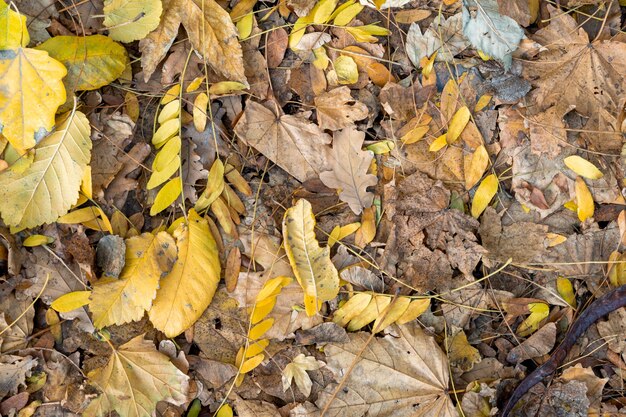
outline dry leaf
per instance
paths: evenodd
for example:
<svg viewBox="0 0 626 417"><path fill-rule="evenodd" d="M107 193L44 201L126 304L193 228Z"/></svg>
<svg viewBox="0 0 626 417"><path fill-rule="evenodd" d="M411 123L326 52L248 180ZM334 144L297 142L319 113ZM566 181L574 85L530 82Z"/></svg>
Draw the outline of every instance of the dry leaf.
<svg viewBox="0 0 626 417"><path fill-rule="evenodd" d="M293 379L295 381L296 385L302 394L303 394L307 397L311 394L312 382L306 371L319 369L321 365L313 356L306 356L303 354L299 354L283 370L282 377L283 391L287 391L290 387Z"/></svg>
<svg viewBox="0 0 626 417"><path fill-rule="evenodd" d="M0 358L0 398L4 398L8 394L16 394L21 385L26 386L26 377L30 376L33 368L37 366L38 361L30 356L23 357L11 355L2 355Z"/></svg>
<svg viewBox="0 0 626 417"><path fill-rule="evenodd" d="M317 111L318 124L320 128L334 131L349 127L353 125L355 121L364 119L369 113L367 106L359 101L352 98L349 87L343 86L317 96L314 100Z"/></svg>
<svg viewBox="0 0 626 417"><path fill-rule="evenodd" d="M142 39L158 26L163 8L161 0L105 0L103 9L104 15L104 19L103 23L109 30L109 36L115 40L127 43Z"/></svg>
<svg viewBox="0 0 626 417"><path fill-rule="evenodd" d="M353 128L347 128L335 133L333 145L333 170L320 173L320 178L325 185L339 190L339 196L341 200L347 203L355 214L360 214L364 208L368 208L372 205L374 194L368 191L367 187L374 187L377 183L377 176L367 173L374 155L369 151L361 150L365 137L364 133Z"/></svg>
<svg viewBox="0 0 626 417"><path fill-rule="evenodd" d="M281 115L276 104L271 102L266 106L249 100L241 118L235 127L236 134L249 145L255 148L301 182L317 177L319 173L330 169L330 149L331 137L325 133L316 125L310 122L301 115Z"/></svg>

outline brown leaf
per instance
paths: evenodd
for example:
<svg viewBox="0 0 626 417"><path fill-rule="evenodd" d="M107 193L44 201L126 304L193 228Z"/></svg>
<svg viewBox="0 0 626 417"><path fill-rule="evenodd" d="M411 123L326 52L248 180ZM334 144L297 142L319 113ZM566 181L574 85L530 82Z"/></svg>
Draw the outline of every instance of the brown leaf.
<svg viewBox="0 0 626 417"><path fill-rule="evenodd" d="M32 370L37 364L37 360L29 356L23 357L11 355L0 356L0 398L2 398L9 394L16 394L20 385L26 386L25 382L25 378L30 375Z"/></svg>
<svg viewBox="0 0 626 417"><path fill-rule="evenodd" d="M331 143L331 137L325 133L316 125L307 120L303 115L283 115L279 114L275 104L271 102L266 106L249 100L241 118L235 127L236 134L249 145L255 148L301 182L317 177L319 173L330 169L330 149L327 145Z"/></svg>
<svg viewBox="0 0 626 417"><path fill-rule="evenodd" d="M181 149L182 167L183 190L183 194L191 203L195 203L198 198L198 194L195 185L199 180L207 180L208 172L202 165L201 159L196 150L197 146L192 140L185 140Z"/></svg>
<svg viewBox="0 0 626 417"><path fill-rule="evenodd" d="M551 351L555 344L556 338L556 325L553 323L548 323L542 327L519 345L510 350L507 356L507 361L511 363L518 363L548 354Z"/></svg>
<svg viewBox="0 0 626 417"><path fill-rule="evenodd" d="M368 114L368 109L366 105L355 99L351 96L349 87L343 86L329 91L318 96L314 99L317 112L318 125L322 128L334 131L342 129L353 125L355 121L364 119Z"/></svg>
<svg viewBox="0 0 626 417"><path fill-rule="evenodd" d="M288 35L285 29L278 27L270 32L267 39L266 58L268 68L275 68L279 66L283 59L288 46Z"/></svg>
<svg viewBox="0 0 626 417"><path fill-rule="evenodd" d="M320 179L326 186L340 190L338 198L347 203L355 214L360 214L364 208L368 208L372 205L374 194L366 190L368 187L377 185L377 176L367 173L373 158L372 152L361 150L365 137L364 133L353 128L346 128L334 134L333 149L332 170L320 173Z"/></svg>

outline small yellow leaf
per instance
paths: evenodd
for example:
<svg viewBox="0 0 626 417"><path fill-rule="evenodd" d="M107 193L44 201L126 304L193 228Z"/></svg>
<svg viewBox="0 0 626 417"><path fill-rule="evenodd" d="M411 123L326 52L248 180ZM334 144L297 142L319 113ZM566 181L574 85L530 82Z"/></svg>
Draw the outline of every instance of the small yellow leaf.
<svg viewBox="0 0 626 417"><path fill-rule="evenodd" d="M159 213L168 207L176 201L182 192L182 182L180 177L175 177L165 184L158 192L150 211L150 215L153 216Z"/></svg>
<svg viewBox="0 0 626 417"><path fill-rule="evenodd" d="M281 276L270 279L263 286L259 292L256 297L256 304L266 299L271 296L275 295L279 292L281 288L287 285L293 281L288 277Z"/></svg>
<svg viewBox="0 0 626 417"><path fill-rule="evenodd" d="M267 298L260 302L256 303L253 309L250 320L253 325L258 323L270 314L274 307L276 303L276 296Z"/></svg>
<svg viewBox="0 0 626 417"><path fill-rule="evenodd" d="M0 1L0 50L7 50L21 47L25 47L29 44L30 39L26 24L26 16L15 11L3 1Z"/></svg>
<svg viewBox="0 0 626 417"><path fill-rule="evenodd" d="M371 293L357 293L334 313L333 321L340 326L344 327L354 318L361 314L369 304L373 297Z"/></svg>
<svg viewBox="0 0 626 417"><path fill-rule="evenodd" d="M547 232L546 237L548 239L548 243L547 246L549 247L553 247L559 245L563 243L567 240L567 237L559 234L553 233L548 233Z"/></svg>
<svg viewBox="0 0 626 417"><path fill-rule="evenodd" d="M429 151L432 152L436 152L440 150L446 146L448 144L446 134L443 134L433 141L429 147Z"/></svg>
<svg viewBox="0 0 626 417"><path fill-rule="evenodd" d="M481 358L479 351L468 343L467 337L464 331L460 330L449 340L448 355L451 365L457 367L465 372L471 370L475 363L480 362Z"/></svg>
<svg viewBox="0 0 626 417"><path fill-rule="evenodd" d="M217 158L212 165L208 175L207 186L196 202L195 209L199 212L204 210L210 206L222 193L224 189L224 166L221 160Z"/></svg>
<svg viewBox="0 0 626 417"><path fill-rule="evenodd" d="M576 308L576 300L572 283L569 279L562 277L557 277L557 290L559 294L568 304L574 308Z"/></svg>
<svg viewBox="0 0 626 417"><path fill-rule="evenodd" d="M219 197L211 204L210 208L213 213L226 234L233 237L236 235L236 227L232 220L230 211L227 205L221 197Z"/></svg>
<svg viewBox="0 0 626 417"><path fill-rule="evenodd" d="M423 126L418 126L412 129L401 138L402 143L406 145L415 143L421 140L424 136L431 128L427 125Z"/></svg>
<svg viewBox="0 0 626 417"><path fill-rule="evenodd" d="M163 147L157 154L153 162L152 167L153 171L161 171L165 170L168 165L170 165L171 161L175 159L180 159L179 154L182 145L180 137L176 136L168 141ZM151 189L159 185L161 183L150 185L150 181L147 189Z"/></svg>
<svg viewBox="0 0 626 417"><path fill-rule="evenodd" d="M240 373L243 374L247 373L251 371L261 364L261 363L264 359L264 354L259 354L247 360L241 365L240 369Z"/></svg>
<svg viewBox="0 0 626 417"><path fill-rule="evenodd" d="M608 260L609 268L608 275L610 283L615 287L626 285L626 255L621 253L617 251L613 251L610 255Z"/></svg>
<svg viewBox="0 0 626 417"><path fill-rule="evenodd" d="M571 200L567 202L562 205L567 209L571 211L576 212L578 211L578 207L575 201Z"/></svg>
<svg viewBox="0 0 626 417"><path fill-rule="evenodd" d="M335 226L331 232L329 236L328 242L328 246L332 248L333 245L339 241L354 233L359 229L361 225L358 221L357 222L342 226Z"/></svg>
<svg viewBox="0 0 626 417"><path fill-rule="evenodd" d="M573 155L568 157L563 160L566 166L577 174L585 178L595 180L603 177L603 173L593 164L577 155Z"/></svg>
<svg viewBox="0 0 626 417"><path fill-rule="evenodd" d="M239 171L229 164L226 164L224 169L225 175L231 185L235 187L235 189L246 196L252 196L252 190L249 184L244 178Z"/></svg>
<svg viewBox="0 0 626 417"><path fill-rule="evenodd" d="M204 76L197 76L192 82L188 84L185 91L188 93L196 91L201 85L204 82L205 78Z"/></svg>
<svg viewBox="0 0 626 417"><path fill-rule="evenodd" d="M547 304L540 302L533 302L528 304L528 308L531 313L519 326L517 330L518 335L523 337L533 333L537 330L540 324L544 319L548 317L549 313L549 307Z"/></svg>
<svg viewBox="0 0 626 417"><path fill-rule="evenodd" d="M209 93L213 95L221 95L230 94L234 92L242 91L246 89L246 85L242 83L233 81L223 81L211 85L209 89Z"/></svg>
<svg viewBox="0 0 626 417"><path fill-rule="evenodd" d="M338 273L330 258L330 247L321 248L315 237L315 220L310 203L302 198L295 205L286 211L283 221L283 233L285 250L295 276L304 291L305 295L314 298L318 303L330 300L337 296L339 289L339 278Z"/></svg>
<svg viewBox="0 0 626 417"><path fill-rule="evenodd" d="M228 404L223 404L218 410L215 416L216 417L233 417L233 411L232 407Z"/></svg>
<svg viewBox="0 0 626 417"><path fill-rule="evenodd" d="M330 16L328 20L331 21L333 20L343 11L356 3L356 0L348 0L342 4L335 8L335 9Z"/></svg>
<svg viewBox="0 0 626 417"><path fill-rule="evenodd" d="M460 93L458 84L456 79L452 77L448 81L445 85L441 93L441 100L440 109L443 117L446 122L450 121L455 111L457 105L457 101Z"/></svg>
<svg viewBox="0 0 626 417"><path fill-rule="evenodd" d="M420 65L422 69L422 75L425 77L429 77L431 74L432 70L434 66L435 59L438 51L436 51L433 55L429 57L425 57L420 60Z"/></svg>
<svg viewBox="0 0 626 417"><path fill-rule="evenodd" d="M349 23L363 10L364 6L359 3L355 3L345 8L338 13L334 19L334 24L338 26L345 26Z"/></svg>
<svg viewBox="0 0 626 417"><path fill-rule="evenodd" d="M313 61L313 65L317 68L321 70L326 70L330 62L330 60L327 54L326 55L326 50L324 47L320 47L313 50L314 56L315 56L315 60Z"/></svg>
<svg viewBox="0 0 626 417"><path fill-rule="evenodd" d="M471 214L474 218L478 218L489 204L492 199L496 194L498 189L498 180L496 174L489 174L481 183L476 190L475 194L472 201Z"/></svg>
<svg viewBox="0 0 626 417"><path fill-rule="evenodd" d="M245 358L249 358L258 355L258 354L263 352L270 342L268 339L260 339L253 343L249 344L248 348L245 353Z"/></svg>
<svg viewBox="0 0 626 417"><path fill-rule="evenodd" d="M375 155L379 155L388 153L392 151L395 147L395 143L391 140L383 140L376 142L366 146L366 149L373 152Z"/></svg>
<svg viewBox="0 0 626 417"><path fill-rule="evenodd" d="M193 112L193 121L195 129L199 132L204 132L206 127L207 119L207 107L209 99L206 93L200 93L194 101Z"/></svg>
<svg viewBox="0 0 626 417"><path fill-rule="evenodd" d="M142 39L158 26L163 9L161 0L105 0L103 9L104 15L104 19L103 23L109 30L109 35L112 39L126 43Z"/></svg>
<svg viewBox="0 0 626 417"><path fill-rule="evenodd" d="M54 238L48 236L36 234L28 237L23 241L22 245L26 247L34 247L42 245L45 245L54 242Z"/></svg>
<svg viewBox="0 0 626 417"><path fill-rule="evenodd" d="M580 221L583 222L594 215L594 202L593 197L587 186L584 181L581 177L577 177L575 184L576 200L577 210L577 214Z"/></svg>
<svg viewBox="0 0 626 417"><path fill-rule="evenodd" d="M376 294L365 309L356 317L351 320L347 327L347 330L352 331L358 330L370 323L383 314L383 312L391 302L391 296L377 295Z"/></svg>
<svg viewBox="0 0 626 417"><path fill-rule="evenodd" d="M363 42L374 43L378 42L378 38L374 36L387 36L390 32L385 28L375 25L370 24L370 25L361 26L345 27L345 30L349 32L353 36L357 42Z"/></svg>
<svg viewBox="0 0 626 417"><path fill-rule="evenodd" d="M174 100L179 98L181 90L181 84L177 83L167 90L160 102L161 105L165 105Z"/></svg>
<svg viewBox="0 0 626 417"><path fill-rule="evenodd" d="M251 340L255 340L259 339L273 326L274 322L274 318L268 318L259 323L252 327L247 337Z"/></svg>
<svg viewBox="0 0 626 417"><path fill-rule="evenodd" d="M463 106L454 114L449 124L448 132L446 133L447 141L450 144L455 142L461 134L467 125L470 119L471 114L467 106Z"/></svg>
<svg viewBox="0 0 626 417"><path fill-rule="evenodd" d="M57 222L63 224L82 224L96 230L107 231L112 234L111 224L105 213L97 206L91 206L75 210L57 219Z"/></svg>
<svg viewBox="0 0 626 417"><path fill-rule="evenodd" d="M51 307L58 312L63 313L69 312L84 306L88 304L91 293L91 291L75 291L73 292L67 293L61 296L56 299L51 303Z"/></svg>
<svg viewBox="0 0 626 417"><path fill-rule="evenodd" d="M180 157L176 154L172 154L175 156L160 170L154 170L152 173L147 185L147 189L152 189L162 184L170 178L173 174L179 170L180 166ZM180 138L177 136L168 142L180 142ZM166 155L172 155L168 153L164 155L164 159Z"/></svg>
<svg viewBox="0 0 626 417"><path fill-rule="evenodd" d="M81 185L80 190L84 196L88 199L94 199L92 194L93 190L92 183L92 175L91 166L86 166L81 181Z"/></svg>
<svg viewBox="0 0 626 417"><path fill-rule="evenodd" d="M376 208L377 207L373 206L368 208L363 209L363 212L361 216L361 227L357 231L355 237L355 244L360 247L363 248L373 240L376 234Z"/></svg>
<svg viewBox="0 0 626 417"><path fill-rule="evenodd" d="M312 23L312 19L309 15L304 17L301 17L297 19L292 28L291 32L289 36L289 46L292 50L296 47L306 32L306 28Z"/></svg>
<svg viewBox="0 0 626 417"><path fill-rule="evenodd" d="M335 9L337 4L338 0L320 0L316 5L310 12L310 16L312 16L312 23L317 24L323 24L327 22Z"/></svg>
<svg viewBox="0 0 626 417"><path fill-rule="evenodd" d="M475 113L479 112L485 108L490 102L493 96L486 94L480 97L476 104L474 108Z"/></svg>
<svg viewBox="0 0 626 417"><path fill-rule="evenodd" d="M377 317L373 325L372 330L373 333L377 333L383 330L395 322L402 317L407 310L409 305L410 305L411 301L408 297L399 296L388 306L382 314Z"/></svg>
<svg viewBox="0 0 626 417"><path fill-rule="evenodd" d="M335 60L334 64L334 68L336 72L337 76L337 82L340 84L355 84L358 80L358 70L357 66L355 62L352 58L347 56L341 55Z"/></svg>
<svg viewBox="0 0 626 417"><path fill-rule="evenodd" d="M174 118L163 123L155 133L152 139L152 142L155 147L159 148L163 146L167 140L173 137L178 133L180 128L181 122L179 118Z"/></svg>
<svg viewBox="0 0 626 417"><path fill-rule="evenodd" d="M166 104L161 110L157 119L158 123L161 125L170 120L175 119L180 115L181 103L180 99L175 99Z"/></svg>
<svg viewBox="0 0 626 417"><path fill-rule="evenodd" d="M427 311L430 306L430 299L416 299L411 302L405 312L396 322L399 325L407 323L414 320L426 311Z"/></svg>
<svg viewBox="0 0 626 417"><path fill-rule="evenodd" d="M240 40L246 40L251 34L255 23L254 14L251 13L244 15L241 19L236 22L236 25Z"/></svg>
<svg viewBox="0 0 626 417"><path fill-rule="evenodd" d="M469 163L465 164L464 168L465 174L465 186L466 190L470 190L480 179L488 167L489 163L489 156L485 147L481 144L474 152L469 159Z"/></svg>

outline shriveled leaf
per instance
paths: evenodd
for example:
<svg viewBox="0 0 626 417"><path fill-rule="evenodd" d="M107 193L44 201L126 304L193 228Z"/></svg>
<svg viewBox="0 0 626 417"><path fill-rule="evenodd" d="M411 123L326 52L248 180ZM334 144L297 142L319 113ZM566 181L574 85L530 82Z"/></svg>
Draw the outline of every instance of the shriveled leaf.
<svg viewBox="0 0 626 417"><path fill-rule="evenodd" d="M119 279L102 279L94 285L90 305L90 309L94 319L94 325L98 328L115 324L118 325L139 320L143 317L145 311L149 310L156 295L160 279L170 271L176 259L176 245L174 239L166 232L160 232L155 235L147 233L126 240L126 251L124 268L121 273Z"/></svg>
<svg viewBox="0 0 626 417"><path fill-rule="evenodd" d="M235 127L236 134L249 145L255 148L301 182L317 177L319 173L330 169L330 149L327 145L333 140L316 125L299 115L282 115L276 112L276 108L272 106L268 107L252 101L248 101L244 113Z"/></svg>
<svg viewBox="0 0 626 417"><path fill-rule="evenodd" d="M129 61L125 48L108 37L100 35L90 36L55 36L35 48L48 52L50 56L64 64L67 69L67 75L63 80L67 93L82 90L94 90L111 83L122 75Z"/></svg>
<svg viewBox="0 0 626 417"><path fill-rule="evenodd" d="M416 23L411 24L407 36L406 48L408 57L416 67L420 67L420 61L424 58L430 58L436 53L436 60L450 62L454 56L461 52L469 46L469 43L463 35L463 25L461 13L452 16L447 19L437 16L423 34L418 24Z"/></svg>
<svg viewBox="0 0 626 417"><path fill-rule="evenodd" d="M90 159L91 144L89 123L85 115L77 111L60 116L55 132L48 136L37 145L33 163L23 171L18 173L11 170L6 170L0 173L0 212L6 224L22 228L28 228L55 221L60 216L66 213L77 200L83 172Z"/></svg>
<svg viewBox="0 0 626 417"><path fill-rule="evenodd" d="M317 96L314 98L317 113L318 124L320 128L334 131L342 129L353 125L355 121L365 118L369 112L367 106L359 101L352 98L349 87L343 86Z"/></svg>
<svg viewBox="0 0 626 417"><path fill-rule="evenodd" d="M200 53L213 70L232 81L238 81L247 85L244 69L242 50L238 40L238 32L228 13L213 0L163 0L163 15L157 28L144 39L140 41L139 47L142 54L142 66L144 70L144 79L147 81L165 55L177 35L180 24L184 26L194 49Z"/></svg>
<svg viewBox="0 0 626 417"><path fill-rule="evenodd" d="M164 401L179 405L185 403L187 399L188 383L189 378L170 362L169 357L157 351L152 342L143 339L143 334L114 350L106 366L92 371L88 375L89 382L100 390L102 394L91 402L83 414L86 417L100 417L107 416L114 410L124 417L151 417L156 409L157 402Z"/></svg>
<svg viewBox="0 0 626 417"><path fill-rule="evenodd" d="M163 8L161 0L105 0L103 9L104 13L104 24L109 30L109 35L112 39L126 43L142 39L152 31L158 27Z"/></svg>
<svg viewBox="0 0 626 417"><path fill-rule="evenodd" d="M585 178L592 179L599 179L603 177L603 174L594 164L576 155L565 157L564 162L566 166L577 174Z"/></svg>
<svg viewBox="0 0 626 417"><path fill-rule="evenodd" d="M178 258L171 272L162 280L152 307L149 313L150 319L154 326L170 337L176 336L188 328L200 317L211 301L219 283L221 270L217 246L208 226L208 222L191 209L188 215L188 223L180 225L174 233L178 248Z"/></svg>
<svg viewBox="0 0 626 417"><path fill-rule="evenodd" d="M27 46L30 40L30 38L26 24L26 16L18 13L3 1L0 4L0 50L4 50Z"/></svg>
<svg viewBox="0 0 626 417"><path fill-rule="evenodd" d="M2 51L0 55L0 127L0 132L16 149L28 149L39 143L55 124L55 114L59 106L66 101L66 92L62 80L67 73L66 66L49 56L48 52L27 48L19 48Z"/></svg>
<svg viewBox="0 0 626 417"><path fill-rule="evenodd" d="M373 417L407 417L411 416L446 417L457 417L458 413L448 394L449 369L446 357L432 337L425 335L417 324L398 326L399 337L387 336L370 340L367 333L350 334L350 342L343 344L328 344L324 350L327 357L327 366L343 383L341 389L337 389L337 384L331 384L320 395L316 404L321 409L327 409L326 416L365 415Z"/></svg>
<svg viewBox="0 0 626 417"><path fill-rule="evenodd" d="M487 207L498 190L498 177L494 174L489 174L481 183L477 189L472 202L471 213L474 218L478 218Z"/></svg>
<svg viewBox="0 0 626 417"><path fill-rule="evenodd" d="M368 208L372 205L374 194L368 191L367 187L377 185L377 176L367 173L374 155L370 152L361 150L365 137L364 133L353 128L347 128L335 133L333 145L333 170L320 173L320 179L326 186L340 190L339 195L340 199L348 204L355 214L360 214L364 208Z"/></svg>
<svg viewBox="0 0 626 417"><path fill-rule="evenodd" d="M286 211L283 221L283 234L286 253L296 278L304 290L305 296L305 302L307 296L313 299L314 305L307 304L306 309L309 316L313 316L318 309L318 303L333 299L337 296L339 289L339 278L338 273L330 258L330 247L321 248L315 237L315 220L310 203L306 200L300 199L295 205Z"/></svg>

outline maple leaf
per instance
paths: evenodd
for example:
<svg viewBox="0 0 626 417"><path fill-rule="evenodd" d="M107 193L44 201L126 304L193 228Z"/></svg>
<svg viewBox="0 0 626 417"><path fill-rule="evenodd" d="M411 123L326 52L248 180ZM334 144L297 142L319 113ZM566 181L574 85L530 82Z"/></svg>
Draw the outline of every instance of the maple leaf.
<svg viewBox="0 0 626 417"><path fill-rule="evenodd" d="M228 13L213 0L163 0L163 12L159 26L146 37L140 41L139 48L142 53L142 65L144 72L144 80L147 82L159 63L163 59L178 33L178 28L182 24L186 30L193 48L201 54L212 69L232 81L239 81L247 85L241 47L238 41L238 32Z"/></svg>
<svg viewBox="0 0 626 417"><path fill-rule="evenodd" d="M275 111L270 107L272 103L267 106L252 101L248 101L245 111L235 127L236 134L249 145L255 148L301 182L317 177L319 173L330 169L330 149L327 145L333 140L317 126L309 121L303 115L284 115L280 114L276 104Z"/></svg>
<svg viewBox="0 0 626 417"><path fill-rule="evenodd" d="M292 362L285 366L282 376L283 391L287 391L291 385L293 379L295 381L297 386L301 393L307 397L311 394L312 382L306 371L319 369L321 365L313 356L306 356L303 354L299 354L294 358Z"/></svg>
<svg viewBox="0 0 626 417"><path fill-rule="evenodd" d="M173 234L177 241L178 251L178 258L171 272L161 280L161 284L149 313L150 319L154 326L170 337L176 336L191 326L202 314L211 302L219 281L221 268L217 246L209 228L207 221L191 209L188 216L188 223L182 223Z"/></svg>
<svg viewBox="0 0 626 417"><path fill-rule="evenodd" d="M346 128L334 134L333 149L333 170L320 173L320 179L325 185L331 188L339 189L339 197L342 201L347 202L355 214L360 214L363 208L367 208L372 205L374 194L367 191L367 187L377 185L377 176L367 173L373 158L373 152L361 150L366 134L353 128Z"/></svg>
<svg viewBox="0 0 626 417"><path fill-rule="evenodd" d="M91 402L82 416L89 417L98 417L107 415L114 410L124 417L152 417L158 401L168 401L177 405L183 404L187 399L188 382L189 378L175 366L171 363L169 357L157 351L152 342L143 339L143 335L139 335L117 349L114 349L106 366L92 371L88 375L89 382L101 390L102 394Z"/></svg>
<svg viewBox="0 0 626 417"><path fill-rule="evenodd" d="M146 233L126 240L126 261L119 279L109 278L102 279L94 285L89 307L94 319L94 325L99 328L115 324L119 325L141 319L145 311L150 309L158 287L161 276L169 272L176 258L176 246L174 240L168 233L163 231L156 234Z"/></svg>
<svg viewBox="0 0 626 417"><path fill-rule="evenodd" d="M367 106L359 101L352 98L349 87L343 86L321 94L314 99L317 112L318 125L323 129L328 129L334 131L342 129L351 126L356 120L360 120L364 118L368 115L368 110Z"/></svg>
<svg viewBox="0 0 626 417"><path fill-rule="evenodd" d="M350 342L343 344L327 344L324 350L327 357L327 366L337 377L343 379L342 389L337 390L337 384L331 384L321 393L316 403L320 409L327 409L327 416L364 415L375 417L391 416L398 417L421 416L456 417L458 414L448 394L449 372L448 360L433 338L425 334L416 324L397 326L399 337L387 336L370 340L368 333L349 334Z"/></svg>

